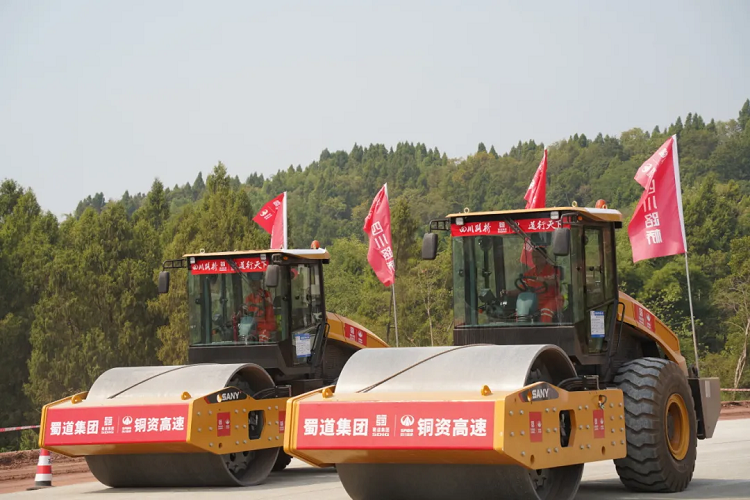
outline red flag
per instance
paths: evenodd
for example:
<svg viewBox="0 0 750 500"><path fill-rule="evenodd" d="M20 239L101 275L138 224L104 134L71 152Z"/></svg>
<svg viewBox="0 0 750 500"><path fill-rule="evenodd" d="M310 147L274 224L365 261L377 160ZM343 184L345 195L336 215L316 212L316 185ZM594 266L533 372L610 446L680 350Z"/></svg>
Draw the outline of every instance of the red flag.
<svg viewBox="0 0 750 500"><path fill-rule="evenodd" d="M525 209L534 208L542 208L546 206L546 189L547 167L547 149L545 149L542 159L528 188L524 198L527 202ZM533 260L532 255L533 247L529 241L525 241L524 250L521 257L521 262L529 267L533 267Z"/></svg>
<svg viewBox="0 0 750 500"><path fill-rule="evenodd" d="M287 249L287 228L286 191L265 204L252 220L256 222L267 232L271 234L271 240L270 249Z"/></svg>
<svg viewBox="0 0 750 500"><path fill-rule="evenodd" d="M676 136L672 136L640 167L635 176L636 181L645 188L628 228L628 232L633 252L633 261L637 262L641 260L684 253L687 247L684 223Z"/></svg>
<svg viewBox="0 0 750 500"><path fill-rule="evenodd" d="M369 239L368 260L379 280L386 286L392 285L395 279L395 263L392 248L391 227L390 212L387 191L387 184L385 184L378 193L374 199L369 212L364 222L363 231L367 234Z"/></svg>
<svg viewBox="0 0 750 500"><path fill-rule="evenodd" d="M543 208L546 204L546 188L547 166L547 149L545 149L543 157L533 178L531 183L528 188L524 198L527 202L525 209L534 208Z"/></svg>

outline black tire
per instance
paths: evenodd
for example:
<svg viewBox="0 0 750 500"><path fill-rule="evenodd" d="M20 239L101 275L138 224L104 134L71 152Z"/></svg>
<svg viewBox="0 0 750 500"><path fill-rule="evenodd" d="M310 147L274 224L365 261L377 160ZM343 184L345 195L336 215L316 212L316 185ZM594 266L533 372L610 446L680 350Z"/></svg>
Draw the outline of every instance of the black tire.
<svg viewBox="0 0 750 500"><path fill-rule="evenodd" d="M697 455L697 425L693 398L686 376L674 362L658 358L642 358L627 363L620 368L614 381L624 393L627 446L627 457L613 461L621 481L631 491L668 493L684 491L692 479ZM680 398L685 405L688 434L671 446L667 435L668 423L685 419L673 412L679 412ZM668 404L672 418L667 416ZM676 457L672 450L677 446Z"/></svg>
<svg viewBox="0 0 750 500"><path fill-rule="evenodd" d="M286 453L283 449L280 449L277 459L271 471L277 472L282 471L291 463L292 457Z"/></svg>

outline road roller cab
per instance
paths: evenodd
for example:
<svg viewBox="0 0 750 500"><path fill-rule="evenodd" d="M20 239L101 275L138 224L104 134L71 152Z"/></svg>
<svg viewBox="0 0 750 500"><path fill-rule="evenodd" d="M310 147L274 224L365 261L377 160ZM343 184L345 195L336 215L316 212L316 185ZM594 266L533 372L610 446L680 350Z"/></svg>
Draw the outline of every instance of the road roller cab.
<svg viewBox="0 0 750 500"><path fill-rule="evenodd" d="M441 231L449 232L453 266L454 345L449 347L415 347L357 352L346 364L336 386L290 399L286 405L290 432L285 434L285 451L317 467L335 464L344 487L353 499L399 498L451 499L458 498L569 499L575 497L585 462L613 460L623 483L633 491L672 492L684 490L692 479L697 440L711 437L718 418L720 394L717 378L700 378L694 368L686 365L676 334L639 303L618 290L614 231L622 226L622 215L602 203L596 208L567 207L453 214L432 222L423 243L423 259L435 259Z"/></svg>
<svg viewBox="0 0 750 500"><path fill-rule="evenodd" d="M275 250L189 254L178 260L165 262L160 278L160 291L165 294L169 291L170 269L187 268L187 292L189 340L188 363L235 363L250 360L262 366L278 384L290 384L294 395L331 383L338 375L348 354L368 344L382 346L386 344L367 331L349 320L345 326L338 315L326 313L322 267L331 260L328 250L313 248L306 250ZM326 346L330 332L338 344ZM345 332L347 328L359 333L359 337Z"/></svg>

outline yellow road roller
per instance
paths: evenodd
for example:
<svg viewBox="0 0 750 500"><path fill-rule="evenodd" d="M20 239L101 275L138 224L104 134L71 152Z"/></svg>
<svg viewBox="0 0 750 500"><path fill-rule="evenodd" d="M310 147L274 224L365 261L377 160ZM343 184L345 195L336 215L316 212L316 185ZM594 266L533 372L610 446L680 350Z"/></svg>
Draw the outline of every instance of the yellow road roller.
<svg viewBox="0 0 750 500"><path fill-rule="evenodd" d="M322 267L331 260L326 249L314 248L304 250L277 250L191 254L165 263L159 277L159 293L168 293L172 269L187 269L188 364L179 366L118 367L102 373L89 390L43 406L39 446L69 456L85 456L91 471L100 482L111 487L174 486L246 486L261 483L272 470L282 470L292 458L282 451L287 398L333 384L349 356L362 349L387 347L386 343L361 325L349 319L326 310Z"/></svg>
<svg viewBox="0 0 750 500"><path fill-rule="evenodd" d="M622 483L631 490L670 493L684 490L692 480L698 439L712 438L720 410L719 379L701 377L682 355L677 335L640 303L618 290L614 231L622 226L622 216L616 209L575 207L457 213L431 222L422 247L422 258L435 259L439 232L447 232L452 250L454 325L452 346L357 351L346 363L337 383L288 400L285 452L317 467L335 465L344 488L352 499L574 499L586 462L613 460Z"/></svg>

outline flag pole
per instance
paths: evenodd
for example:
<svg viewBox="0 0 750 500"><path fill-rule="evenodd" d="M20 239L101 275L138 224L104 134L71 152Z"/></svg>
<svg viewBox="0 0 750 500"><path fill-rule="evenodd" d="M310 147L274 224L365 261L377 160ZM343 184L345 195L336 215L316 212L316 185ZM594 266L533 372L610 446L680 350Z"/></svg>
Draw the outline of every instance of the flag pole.
<svg viewBox="0 0 750 500"><path fill-rule="evenodd" d="M682 198L681 183L679 169L679 159L677 141L677 136L675 133L673 137L674 161L674 171L679 213L683 239L687 283L691 324L695 358L695 364L696 370L699 370L699 355L695 325L691 287L691 282L689 273L688 252L682 202Z"/></svg>
<svg viewBox="0 0 750 500"><path fill-rule="evenodd" d="M394 318L394 324L396 343L396 347L399 347L398 326L397 325L396 300L395 289L395 281L394 281L391 286L392 290L393 306Z"/></svg>
<svg viewBox="0 0 750 500"><path fill-rule="evenodd" d="M287 192L284 192L283 205L283 225L284 229L283 240L283 248L286 249L288 248L288 229L287 206Z"/></svg>
<svg viewBox="0 0 750 500"><path fill-rule="evenodd" d="M398 329L397 320L396 298L395 283L395 270L394 272L393 281L391 285L392 291L393 310L394 316L394 326L396 342L396 347L399 347ZM388 194L387 181L384 185L386 199L389 201L390 200Z"/></svg>
<svg viewBox="0 0 750 500"><path fill-rule="evenodd" d="M686 248L685 255L685 261L689 301L693 340L695 356L695 362L696 370L699 370L698 348L697 341L694 318L692 298L691 288L691 284L689 272L687 250Z"/></svg>

